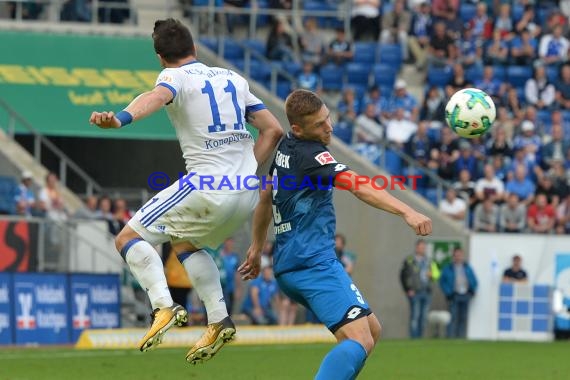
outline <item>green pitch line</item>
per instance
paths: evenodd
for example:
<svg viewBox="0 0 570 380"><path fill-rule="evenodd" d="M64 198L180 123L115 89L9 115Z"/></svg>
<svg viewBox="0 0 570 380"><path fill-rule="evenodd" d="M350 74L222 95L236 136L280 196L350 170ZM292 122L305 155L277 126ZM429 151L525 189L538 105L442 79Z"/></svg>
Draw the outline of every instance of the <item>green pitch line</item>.
<svg viewBox="0 0 570 380"><path fill-rule="evenodd" d="M220 351L219 355L204 365L192 366L184 361L186 349L159 349L144 354L135 349L129 350L86 350L33 348L27 349L0 349L0 380L100 380L104 379L123 380L158 380L170 378L212 380L285 380L312 379L323 357L331 346L326 344L310 345L229 346ZM442 340L414 341L383 341L372 354L358 380L408 379L429 380L496 380L516 379L521 380L567 380L570 373L569 342L553 343L485 342L450 341Z"/></svg>

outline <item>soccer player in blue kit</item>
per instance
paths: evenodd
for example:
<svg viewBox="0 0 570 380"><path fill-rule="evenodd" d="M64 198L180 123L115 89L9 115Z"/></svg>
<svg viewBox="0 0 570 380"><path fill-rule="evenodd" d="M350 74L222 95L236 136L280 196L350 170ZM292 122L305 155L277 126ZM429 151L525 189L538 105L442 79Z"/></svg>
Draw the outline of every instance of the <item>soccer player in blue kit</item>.
<svg viewBox="0 0 570 380"><path fill-rule="evenodd" d="M343 164L336 161L326 148L330 142L333 129L328 108L315 93L304 90L296 90L289 95L286 101L286 113L292 130L279 145L273 164L270 170L271 176L261 190L260 201L254 212L252 240L245 262L238 269L245 280L255 278L259 273L260 257L270 221L273 216L275 235L274 270L279 286L287 296L312 310L335 336L339 343L324 357L315 379L320 380L355 379L381 335L381 325L354 283L344 270L335 253L336 218L332 198L332 186L341 187L373 207L401 216L417 235L429 235L432 229L431 220L383 190L376 190L369 184L357 183L358 175Z"/></svg>

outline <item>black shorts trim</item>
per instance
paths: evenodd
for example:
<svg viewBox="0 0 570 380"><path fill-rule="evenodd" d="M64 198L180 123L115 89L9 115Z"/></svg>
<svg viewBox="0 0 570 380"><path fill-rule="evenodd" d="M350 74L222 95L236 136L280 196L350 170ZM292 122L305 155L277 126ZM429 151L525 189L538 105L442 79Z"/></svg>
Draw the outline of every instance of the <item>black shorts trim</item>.
<svg viewBox="0 0 570 380"><path fill-rule="evenodd" d="M372 314L371 309L365 308L358 305L351 305L346 311L342 320L338 323L333 326L329 329L333 334L340 328L345 325L349 323ZM357 310L359 312L355 315L351 317L351 313L353 313Z"/></svg>

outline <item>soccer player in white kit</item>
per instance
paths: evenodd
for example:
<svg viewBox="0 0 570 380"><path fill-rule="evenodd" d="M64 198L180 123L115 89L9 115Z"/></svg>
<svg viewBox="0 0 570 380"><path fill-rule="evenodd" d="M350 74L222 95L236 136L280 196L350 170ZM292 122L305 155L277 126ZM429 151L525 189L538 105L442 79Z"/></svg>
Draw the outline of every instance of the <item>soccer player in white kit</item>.
<svg viewBox="0 0 570 380"><path fill-rule="evenodd" d="M116 246L140 284L146 289L153 308L151 328L140 342L140 350L145 351L161 343L164 333L175 324L179 325L187 321L187 312L183 306L174 303L168 289L161 259L153 246L170 241L207 311L208 323L206 332L187 354L186 360L194 364L210 359L225 343L234 337L236 329L227 312L220 281L220 274L212 258L203 248L208 247L216 248L251 216L259 197L258 191L252 191L237 185L240 179L254 175L259 164L267 160L283 134L280 124L259 99L252 95L247 80L231 70L207 66L196 60L196 49L190 31L176 19L156 20L153 34L154 48L164 70L160 73L153 90L140 94L121 112L93 112L89 122L103 128L119 128L156 112L164 106L175 129L181 146L188 176L162 191L146 203L116 237ZM260 132L256 144L245 126L246 120ZM206 186L200 177L207 177L211 185ZM234 185L221 185L229 182Z"/></svg>

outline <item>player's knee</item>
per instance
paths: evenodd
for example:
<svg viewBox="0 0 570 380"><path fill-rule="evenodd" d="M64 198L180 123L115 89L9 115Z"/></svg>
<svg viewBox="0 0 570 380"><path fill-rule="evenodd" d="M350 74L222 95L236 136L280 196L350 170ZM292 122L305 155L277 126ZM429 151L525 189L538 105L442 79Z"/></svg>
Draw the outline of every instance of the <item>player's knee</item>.
<svg viewBox="0 0 570 380"><path fill-rule="evenodd" d="M371 334L364 333L354 339L354 340L358 341L364 348L368 354L372 351L375 345L375 341L372 336Z"/></svg>
<svg viewBox="0 0 570 380"><path fill-rule="evenodd" d="M382 326L379 321L375 318L369 321L370 330L372 338L375 345L381 338L382 330Z"/></svg>

